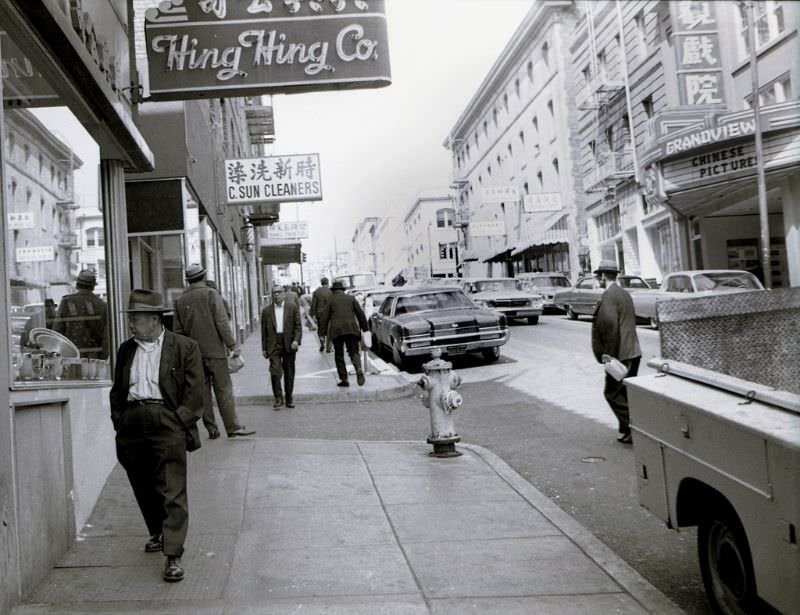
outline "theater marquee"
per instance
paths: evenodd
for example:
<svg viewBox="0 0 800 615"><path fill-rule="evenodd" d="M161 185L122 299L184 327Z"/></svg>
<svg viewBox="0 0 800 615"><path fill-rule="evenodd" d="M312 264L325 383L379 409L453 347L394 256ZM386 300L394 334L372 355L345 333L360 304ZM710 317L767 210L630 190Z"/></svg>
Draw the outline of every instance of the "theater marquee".
<svg viewBox="0 0 800 615"><path fill-rule="evenodd" d="M145 12L145 38L147 47L149 92L144 92L149 100L182 100L198 98L324 90L385 87L391 82L384 0L169 0Z"/></svg>
<svg viewBox="0 0 800 615"><path fill-rule="evenodd" d="M251 159L234 159L225 161L225 169L226 191L228 204L232 204L313 201L322 200L319 154L296 154L294 155L274 156Z"/></svg>

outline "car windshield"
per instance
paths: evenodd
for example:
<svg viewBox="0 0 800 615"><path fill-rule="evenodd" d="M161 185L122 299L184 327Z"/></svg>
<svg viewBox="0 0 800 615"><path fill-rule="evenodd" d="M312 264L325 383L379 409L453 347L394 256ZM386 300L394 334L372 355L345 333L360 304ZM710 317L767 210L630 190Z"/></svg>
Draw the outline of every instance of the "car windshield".
<svg viewBox="0 0 800 615"><path fill-rule="evenodd" d="M545 276L536 278L522 279L522 285L530 287L569 287L570 285L569 281L565 278L560 276Z"/></svg>
<svg viewBox="0 0 800 615"><path fill-rule="evenodd" d="M517 280L511 279L505 280L498 279L494 280L485 280L477 281L473 283L476 292L486 292L509 291L513 291L517 290Z"/></svg>
<svg viewBox="0 0 800 615"><path fill-rule="evenodd" d="M397 315L408 313L433 310L462 308L465 307L474 307L474 305L463 292L455 291L444 291L404 296L398 297L396 312Z"/></svg>
<svg viewBox="0 0 800 615"><path fill-rule="evenodd" d="M620 284L623 288L646 289L650 288L648 284L642 279L637 277L620 277L619 280Z"/></svg>
<svg viewBox="0 0 800 615"><path fill-rule="evenodd" d="M761 286L757 278L748 272L707 272L695 275L693 278L697 291L705 291L709 290L737 288L752 289L760 289Z"/></svg>

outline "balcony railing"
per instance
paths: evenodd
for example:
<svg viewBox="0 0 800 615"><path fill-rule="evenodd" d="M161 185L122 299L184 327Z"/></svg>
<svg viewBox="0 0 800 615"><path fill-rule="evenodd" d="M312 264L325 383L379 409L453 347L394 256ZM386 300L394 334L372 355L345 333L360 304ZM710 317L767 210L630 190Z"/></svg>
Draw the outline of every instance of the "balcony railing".
<svg viewBox="0 0 800 615"><path fill-rule="evenodd" d="M623 150L617 151L604 151L598 154L588 171L584 174L583 184L585 192L603 192L629 178L634 175L633 152L632 147L627 147Z"/></svg>
<svg viewBox="0 0 800 615"><path fill-rule="evenodd" d="M58 234L58 243L59 247L66 248L79 248L78 237L77 233L73 232L63 232Z"/></svg>
<svg viewBox="0 0 800 615"><path fill-rule="evenodd" d="M598 109L609 104L615 96L621 92L624 88L624 82L620 79L609 79L605 77L594 77L585 83L579 91L575 101L579 110L587 110Z"/></svg>

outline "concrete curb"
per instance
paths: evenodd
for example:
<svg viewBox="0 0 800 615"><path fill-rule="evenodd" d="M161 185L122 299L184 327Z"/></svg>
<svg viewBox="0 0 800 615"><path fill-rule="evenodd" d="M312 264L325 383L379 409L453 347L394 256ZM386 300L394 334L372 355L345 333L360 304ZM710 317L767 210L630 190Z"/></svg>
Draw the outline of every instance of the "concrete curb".
<svg viewBox="0 0 800 615"><path fill-rule="evenodd" d="M294 398L295 402L324 404L337 403L352 403L393 400L408 397L414 394L419 389L415 382L410 382L400 375L391 375L389 376L369 376L368 379L381 378L392 380L389 384L383 384L376 388L363 388L351 383L351 387L344 389L335 387L313 392L295 392ZM241 406L271 404L273 399L272 395L265 392L263 395L247 395L235 397L236 404Z"/></svg>
<svg viewBox="0 0 800 615"><path fill-rule="evenodd" d="M568 514L562 510L492 451L478 445L461 443L457 446L470 450L480 457L503 479L556 527L649 612L661 615L686 615L683 611L597 538Z"/></svg>

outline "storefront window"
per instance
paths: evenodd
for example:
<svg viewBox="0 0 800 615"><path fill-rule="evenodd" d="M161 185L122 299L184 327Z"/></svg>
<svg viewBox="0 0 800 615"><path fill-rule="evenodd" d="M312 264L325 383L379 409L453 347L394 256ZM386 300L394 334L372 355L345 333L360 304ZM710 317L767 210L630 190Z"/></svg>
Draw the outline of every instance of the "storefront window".
<svg viewBox="0 0 800 615"><path fill-rule="evenodd" d="M3 189L0 205L5 220L3 244L6 251L9 285L2 291L8 293L9 350L12 361L12 380L15 386L37 386L64 381L109 380L109 317L106 293L107 286L104 220L99 199L99 147L69 110L59 106L56 98L47 88L29 62L13 45L6 34L2 34L3 74L3 97L2 126L5 146L2 150Z"/></svg>

